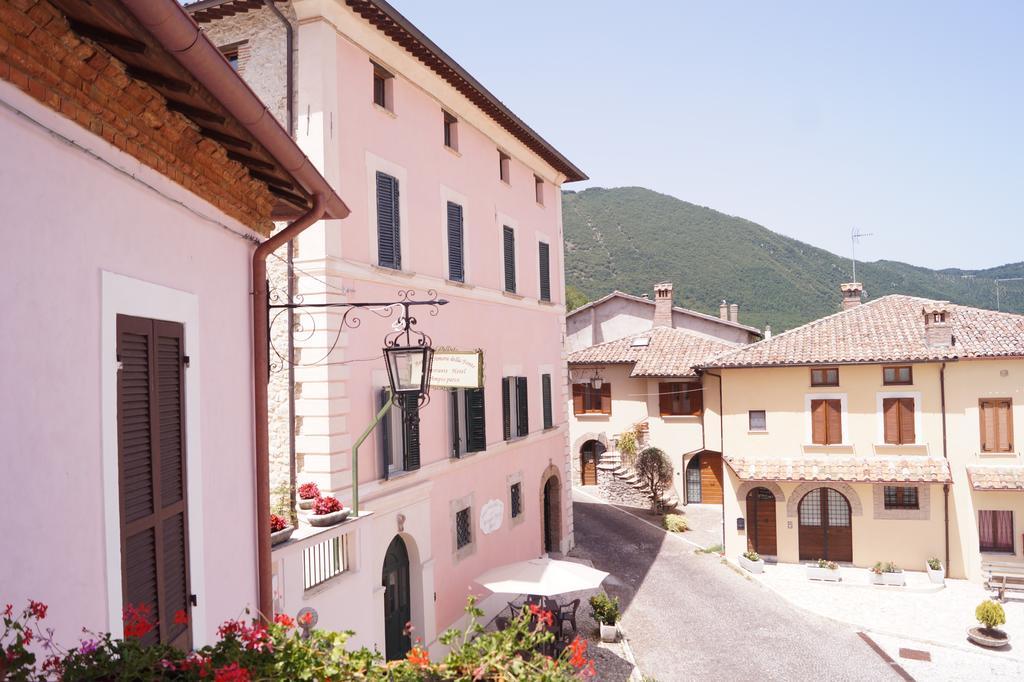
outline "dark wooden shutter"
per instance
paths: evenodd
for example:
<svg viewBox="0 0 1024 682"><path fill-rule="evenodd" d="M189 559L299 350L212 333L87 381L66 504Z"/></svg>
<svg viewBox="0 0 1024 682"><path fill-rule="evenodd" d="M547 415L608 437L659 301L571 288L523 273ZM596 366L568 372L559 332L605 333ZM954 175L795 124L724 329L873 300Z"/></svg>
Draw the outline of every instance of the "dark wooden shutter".
<svg viewBox="0 0 1024 682"><path fill-rule="evenodd" d="M544 242L539 242L539 264L540 286L540 299L544 301L551 301L550 284L550 245Z"/></svg>
<svg viewBox="0 0 1024 682"><path fill-rule="evenodd" d="M659 411L661 416L670 416L674 414L674 406L673 401L676 388L676 383L671 383L663 382L658 384L659 402Z"/></svg>
<svg viewBox="0 0 1024 682"><path fill-rule="evenodd" d="M504 279L505 283L505 291L515 293L516 289L515 256L515 237L514 230L510 227L504 225L503 230Z"/></svg>
<svg viewBox="0 0 1024 682"><path fill-rule="evenodd" d="M883 407L884 439L885 444L900 444L900 411L899 400L895 398L883 398Z"/></svg>
<svg viewBox="0 0 1024 682"><path fill-rule="evenodd" d="M466 448L467 452L477 452L485 450L487 446L486 439L485 398L484 388L465 389L465 401L467 440Z"/></svg>
<svg viewBox="0 0 1024 682"><path fill-rule="evenodd" d="M391 424L391 409L382 418L378 425L380 440L380 450L382 465L382 478L388 479L390 474L390 467L389 463L393 440ZM390 392L388 388L383 388L379 391L378 398L378 410L384 407L390 397ZM392 409L396 409L393 405Z"/></svg>
<svg viewBox="0 0 1024 682"><path fill-rule="evenodd" d="M811 407L812 431L812 444L827 444L827 405L825 400L811 400Z"/></svg>
<svg viewBox="0 0 1024 682"><path fill-rule="evenodd" d="M118 438L123 602L125 606L147 605L158 625L141 640L147 644L161 642L184 648L191 647L191 630L185 623L174 623L177 611L189 614L191 605L187 523L184 381L184 330L181 324L124 316L117 316L117 355L121 366L118 375Z"/></svg>
<svg viewBox="0 0 1024 682"><path fill-rule="evenodd" d="M403 469L407 471L417 470L420 466L419 410L418 399L418 394L403 396L404 409L402 414L403 434L403 452L404 458Z"/></svg>
<svg viewBox="0 0 1024 682"><path fill-rule="evenodd" d="M604 381L600 390L600 410L602 414L608 415L612 415L612 408L611 385L608 381Z"/></svg>
<svg viewBox="0 0 1024 682"><path fill-rule="evenodd" d="M912 444L916 442L914 411L914 400L911 398L901 398L899 401L899 416L900 420L899 433L901 444Z"/></svg>
<svg viewBox="0 0 1024 682"><path fill-rule="evenodd" d="M573 409L574 415L578 415L585 414L584 395L585 385L573 382L572 389Z"/></svg>
<svg viewBox="0 0 1024 682"><path fill-rule="evenodd" d="M688 408L686 411L688 415L698 416L702 414L703 410L703 389L701 384L697 383L683 384L687 392L686 396Z"/></svg>
<svg viewBox="0 0 1024 682"><path fill-rule="evenodd" d="M503 437L505 441L510 440L512 436L511 425L511 403L512 377L502 377L502 398L503 420Z"/></svg>
<svg viewBox="0 0 1024 682"><path fill-rule="evenodd" d="M842 444L842 423L841 400L826 400L827 438L827 444Z"/></svg>
<svg viewBox="0 0 1024 682"><path fill-rule="evenodd" d="M542 400L543 422L543 428L548 429L553 427L553 412L552 397L551 374L542 374L541 378L542 382Z"/></svg>
<svg viewBox="0 0 1024 682"><path fill-rule="evenodd" d="M377 189L378 264L383 267L401 269L401 257L399 211L399 192L398 181L393 177L378 171L376 175Z"/></svg>
<svg viewBox="0 0 1024 682"><path fill-rule="evenodd" d="M460 407L459 402L459 395L458 391L450 391L448 400L449 404L449 415L451 439L451 457L458 458L461 456L461 440L462 436L460 427L459 414Z"/></svg>
<svg viewBox="0 0 1024 682"><path fill-rule="evenodd" d="M529 421L528 400L527 377L516 377L516 396L517 418L517 436L527 436L529 433Z"/></svg>
<svg viewBox="0 0 1024 682"><path fill-rule="evenodd" d="M447 227L449 279L453 281L464 282L463 218L463 211L462 206L451 202L447 202Z"/></svg>

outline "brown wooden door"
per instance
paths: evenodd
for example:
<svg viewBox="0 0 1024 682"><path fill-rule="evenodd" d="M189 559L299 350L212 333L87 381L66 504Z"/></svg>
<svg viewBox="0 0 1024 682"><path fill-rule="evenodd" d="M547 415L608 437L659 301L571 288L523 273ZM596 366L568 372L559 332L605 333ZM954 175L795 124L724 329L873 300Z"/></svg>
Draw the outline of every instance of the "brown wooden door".
<svg viewBox="0 0 1024 682"><path fill-rule="evenodd" d="M776 501L772 492L760 486L750 491L747 496L748 550L752 550L762 555L773 556L777 555L776 506Z"/></svg>
<svg viewBox="0 0 1024 682"><path fill-rule="evenodd" d="M801 501L798 508L799 524L799 560L815 560L821 558L833 561L852 561L852 525L849 501L839 492L830 488L818 488L808 493Z"/></svg>
<svg viewBox="0 0 1024 682"><path fill-rule="evenodd" d="M721 454L705 452L700 455L701 489L701 499L702 503L721 504L723 501L722 464Z"/></svg>
<svg viewBox="0 0 1024 682"><path fill-rule="evenodd" d="M581 449L581 481L582 485L597 485L597 465L599 457L604 451L604 447L598 441L587 441Z"/></svg>

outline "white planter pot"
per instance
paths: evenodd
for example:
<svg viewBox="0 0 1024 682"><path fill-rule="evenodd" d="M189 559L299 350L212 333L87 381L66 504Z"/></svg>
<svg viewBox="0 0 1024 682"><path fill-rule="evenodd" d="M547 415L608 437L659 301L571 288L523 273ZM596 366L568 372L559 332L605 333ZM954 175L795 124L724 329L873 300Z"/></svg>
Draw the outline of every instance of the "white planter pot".
<svg viewBox="0 0 1024 682"><path fill-rule="evenodd" d="M344 509L326 514L320 515L312 514L305 518L312 526L319 527L325 527L335 525L345 520L349 515L351 510L345 507Z"/></svg>
<svg viewBox="0 0 1024 682"><path fill-rule="evenodd" d="M615 642L617 638L617 631L618 633L617 625L607 625L602 623L600 626L600 637L602 642L611 643Z"/></svg>
<svg viewBox="0 0 1024 682"><path fill-rule="evenodd" d="M926 562L926 569L931 583L936 584L944 584L944 572L943 567L940 566L940 568L936 570L931 569Z"/></svg>
<svg viewBox="0 0 1024 682"><path fill-rule="evenodd" d="M882 584L892 586L905 586L906 582L905 575L902 571L895 573L882 573Z"/></svg>
<svg viewBox="0 0 1024 682"><path fill-rule="evenodd" d="M842 580L840 568L832 569L820 567L816 565L805 565L808 580L814 580L838 582Z"/></svg>
<svg viewBox="0 0 1024 682"><path fill-rule="evenodd" d="M298 508L302 510L310 510L316 498L312 498L306 499L298 497L296 500Z"/></svg>
<svg viewBox="0 0 1024 682"><path fill-rule="evenodd" d="M756 561L752 561L741 554L738 558L739 565L746 570L752 573L758 574L763 573L765 563L763 558Z"/></svg>

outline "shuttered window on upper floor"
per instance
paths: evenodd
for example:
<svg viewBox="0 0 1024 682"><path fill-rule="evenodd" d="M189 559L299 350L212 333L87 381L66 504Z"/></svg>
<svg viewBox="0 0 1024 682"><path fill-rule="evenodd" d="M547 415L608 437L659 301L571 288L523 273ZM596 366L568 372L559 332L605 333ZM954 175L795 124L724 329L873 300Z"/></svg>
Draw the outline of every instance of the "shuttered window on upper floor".
<svg viewBox="0 0 1024 682"><path fill-rule="evenodd" d="M503 226L503 251L504 283L505 291L511 293L516 293L516 269L515 246L515 233L513 228L508 226Z"/></svg>
<svg viewBox="0 0 1024 682"><path fill-rule="evenodd" d="M980 420L981 448L982 452L1013 452L1013 424L1012 401L1008 399L984 399L980 401Z"/></svg>
<svg viewBox="0 0 1024 682"><path fill-rule="evenodd" d="M420 468L419 406L417 395L398 395L390 409L381 420L378 427L383 479L404 471L412 471ZM378 406L383 407L390 397L390 389L384 388L378 392Z"/></svg>
<svg viewBox="0 0 1024 682"><path fill-rule="evenodd" d="M399 184L396 178L379 171L376 174L377 229L378 266L401 270L401 249L399 207Z"/></svg>
<svg viewBox="0 0 1024 682"><path fill-rule="evenodd" d="M703 388L699 382L660 382L658 386L660 416L698 416L702 414L703 408Z"/></svg>
<svg viewBox="0 0 1024 682"><path fill-rule="evenodd" d="M464 261L464 240L463 209L461 205L449 201L446 205L448 253L448 279L457 282L465 282Z"/></svg>
<svg viewBox="0 0 1024 682"><path fill-rule="evenodd" d="M502 379L503 436L504 440L527 436L529 432L528 413L528 385L527 378L510 376Z"/></svg>
<svg viewBox="0 0 1024 682"><path fill-rule="evenodd" d="M539 242L539 267L540 289L540 299L544 301L551 301L550 263L550 245L544 242Z"/></svg>
<svg viewBox="0 0 1024 682"><path fill-rule="evenodd" d="M841 401L837 399L811 400L812 440L812 444L823 445L842 444L842 416Z"/></svg>
<svg viewBox="0 0 1024 682"><path fill-rule="evenodd" d="M483 387L473 389L460 389L449 391L449 430L451 437L451 457L459 458L465 454L486 450L486 426L484 392Z"/></svg>
<svg viewBox="0 0 1024 682"><path fill-rule="evenodd" d="M541 378L542 390L543 429L549 429L553 427L553 412L552 391L551 374L542 374Z"/></svg>
<svg viewBox="0 0 1024 682"><path fill-rule="evenodd" d="M603 381L600 388L596 388L589 382L572 384L573 410L575 415L597 414L604 415L612 415L611 383Z"/></svg>
<svg viewBox="0 0 1024 682"><path fill-rule="evenodd" d="M187 624L191 608L187 514L185 430L185 356L183 324L120 315L116 316L118 369L117 390L119 489L123 607L150 609L149 618L156 626L141 638L142 644L166 643L187 650L191 645L191 632Z"/></svg>
<svg viewBox="0 0 1024 682"><path fill-rule="evenodd" d="M883 407L884 439L885 444L895 444L902 445L916 443L915 422L915 403L914 398L883 398Z"/></svg>

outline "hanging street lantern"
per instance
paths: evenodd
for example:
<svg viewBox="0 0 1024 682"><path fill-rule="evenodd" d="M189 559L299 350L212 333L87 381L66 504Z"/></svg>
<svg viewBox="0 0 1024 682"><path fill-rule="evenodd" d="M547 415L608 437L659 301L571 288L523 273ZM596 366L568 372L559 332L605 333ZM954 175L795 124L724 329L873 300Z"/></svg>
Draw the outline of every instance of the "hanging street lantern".
<svg viewBox="0 0 1024 682"><path fill-rule="evenodd" d="M599 372L599 368L594 368L594 374L590 381L592 387L596 390L601 390L603 384L603 380Z"/></svg>
<svg viewBox="0 0 1024 682"><path fill-rule="evenodd" d="M429 390L430 373L434 351L429 345L419 345L403 346L388 346L383 349L391 390L396 397L400 396L403 400L407 397L417 399L428 394Z"/></svg>

